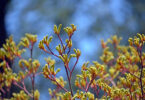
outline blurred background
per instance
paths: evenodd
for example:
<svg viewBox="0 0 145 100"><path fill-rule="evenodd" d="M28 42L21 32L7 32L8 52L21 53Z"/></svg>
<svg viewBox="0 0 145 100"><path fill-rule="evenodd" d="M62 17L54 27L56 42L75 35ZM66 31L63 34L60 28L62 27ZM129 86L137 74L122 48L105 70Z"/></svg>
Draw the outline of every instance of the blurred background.
<svg viewBox="0 0 145 100"><path fill-rule="evenodd" d="M47 36L54 35L54 41L51 49L55 50L55 45L59 43L53 32L53 28L54 24L58 25L63 23L63 27L69 26L70 24L74 24L78 27L73 37L73 47L78 48L81 50L82 55L76 67L79 69L84 62L89 61L99 60L99 56L101 55L101 44L100 40L102 39L106 40L110 37L116 34L117 35L123 37L122 44L127 44L128 37L132 36L138 32L145 33L145 0L0 0L0 47L2 44L9 35L13 35L14 40L18 43L23 36L27 33L38 34L38 40L39 42L44 36L49 35ZM41 76L36 79L36 86L40 91L40 100L45 100L49 98L48 88L54 87L51 82ZM39 59L40 63L41 63L41 67L45 64L44 57L48 57L50 55L47 55L38 49L38 41L34 49L33 58ZM57 66L62 67L62 73L59 74L63 76L63 67L60 61L56 59L57 61ZM64 40L66 37L66 33L62 33L61 36ZM24 56L28 59L29 55L27 52ZM79 70L76 70L75 69L75 73L79 73ZM17 67L14 67L14 70L17 70ZM29 85L26 86L30 87ZM56 57L51 57L54 58ZM73 65L73 60L72 63ZM40 70L41 71L42 67Z"/></svg>

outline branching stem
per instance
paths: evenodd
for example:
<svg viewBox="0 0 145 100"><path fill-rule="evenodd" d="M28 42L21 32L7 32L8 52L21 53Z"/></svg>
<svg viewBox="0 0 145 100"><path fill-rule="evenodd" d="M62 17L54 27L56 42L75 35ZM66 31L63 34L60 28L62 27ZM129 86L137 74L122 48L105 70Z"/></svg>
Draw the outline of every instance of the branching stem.
<svg viewBox="0 0 145 100"><path fill-rule="evenodd" d="M31 79L32 83L32 88L33 96L33 100L35 100L34 96L35 86L35 76L34 69L32 65L33 53L33 45L35 44L31 43L30 53L31 63L31 67L33 72L32 73L32 79L31 77L32 81Z"/></svg>
<svg viewBox="0 0 145 100"><path fill-rule="evenodd" d="M141 91L142 97L141 95L142 100L143 100L144 95L143 86L142 80L143 74L143 69L144 65L143 67L142 53L142 48L143 44L140 48L137 48L138 54L140 58L141 62L140 75L140 83Z"/></svg>
<svg viewBox="0 0 145 100"><path fill-rule="evenodd" d="M71 78L71 77L76 65L77 65L79 59L78 57L70 73L70 80Z"/></svg>
<svg viewBox="0 0 145 100"><path fill-rule="evenodd" d="M64 54L65 52L65 48L63 44L62 40L59 34L57 34L58 37L60 41L63 48Z"/></svg>
<svg viewBox="0 0 145 100"><path fill-rule="evenodd" d="M26 88L24 84L22 82L23 87L21 86L16 82L14 82L14 86L15 85L26 92L32 99L33 97Z"/></svg>
<svg viewBox="0 0 145 100"><path fill-rule="evenodd" d="M73 98L73 93L71 85L71 82L68 72L66 65L65 68L68 80L69 84L69 86L71 93L71 94Z"/></svg>
<svg viewBox="0 0 145 100"><path fill-rule="evenodd" d="M94 80L94 77L92 77L91 81L90 81L85 90L85 92L88 92L89 89Z"/></svg>

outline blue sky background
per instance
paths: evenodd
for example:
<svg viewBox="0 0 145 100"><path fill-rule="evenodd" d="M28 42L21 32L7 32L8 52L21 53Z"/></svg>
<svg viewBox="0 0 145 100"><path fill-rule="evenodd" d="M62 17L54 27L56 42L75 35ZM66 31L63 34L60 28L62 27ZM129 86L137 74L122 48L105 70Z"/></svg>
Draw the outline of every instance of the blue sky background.
<svg viewBox="0 0 145 100"><path fill-rule="evenodd" d="M119 24L124 24L126 11L127 12L129 17L129 9L124 10L123 12L124 6L128 4L123 0L108 0L105 4L104 0L82 0L78 3L77 4L77 0L73 3L72 3L68 0L63 0L59 2L56 6L52 7L51 2L51 0L50 1L44 0L45 1L37 0L20 0L13 0L10 6L6 21L7 25L7 29L9 34L13 34L16 41L20 41L20 37L24 36L24 34L28 32L29 33L38 34L38 40L40 40L47 34L53 34L53 25L58 23L55 23L55 19L60 20L61 20L61 17L62 17L62 22L64 19L63 20L64 15L60 16L59 16L61 12L59 9L65 10L68 8L73 10L73 12L70 18L67 19L69 20L64 22L67 23L63 26L66 26L73 23L73 24L77 25L77 31L75 36L74 34L74 40L76 41L80 40L77 44L78 48L79 46L83 55L84 53L84 58L89 55L93 55L95 51L99 48L100 48L100 44L99 43L101 39L106 39L112 35L113 34L118 33L111 25L106 19L103 19L107 21L102 21L103 24L104 22L104 26L102 30L98 32L96 31L90 31L90 29L93 25L95 27L94 23L97 19L102 18L106 16L111 15L116 23ZM43 3L39 5L40 1L41 2ZM100 24L99 20L97 24L99 24ZM59 1L55 0L53 0L57 2Z"/></svg>

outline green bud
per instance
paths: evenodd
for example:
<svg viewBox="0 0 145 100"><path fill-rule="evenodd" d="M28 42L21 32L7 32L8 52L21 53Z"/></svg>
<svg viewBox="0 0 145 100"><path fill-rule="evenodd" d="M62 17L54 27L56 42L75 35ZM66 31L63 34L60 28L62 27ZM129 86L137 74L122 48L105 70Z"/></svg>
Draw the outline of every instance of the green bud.
<svg viewBox="0 0 145 100"><path fill-rule="evenodd" d="M38 90L35 90L34 95L34 100L39 100L40 94Z"/></svg>

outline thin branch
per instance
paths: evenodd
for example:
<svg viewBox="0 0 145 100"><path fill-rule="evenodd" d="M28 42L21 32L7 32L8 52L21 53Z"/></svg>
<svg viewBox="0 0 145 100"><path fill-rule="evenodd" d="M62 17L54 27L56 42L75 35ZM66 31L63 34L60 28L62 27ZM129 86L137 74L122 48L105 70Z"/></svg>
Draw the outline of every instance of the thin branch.
<svg viewBox="0 0 145 100"><path fill-rule="evenodd" d="M47 53L50 54L54 55L56 57L59 58L60 57L52 52L52 50L49 48L49 46L46 45L48 49L48 50L50 50L48 51L45 48L44 51ZM49 51L51 51L49 52Z"/></svg>
<svg viewBox="0 0 145 100"><path fill-rule="evenodd" d="M32 65L33 53L33 48L34 44L31 42L30 55L31 61L32 73L32 79L31 77L32 84L32 88L33 96L33 100L35 100L34 96L35 86L35 74L33 70L34 70L33 66ZM23 81L23 83L24 83L24 82ZM24 86L25 86L25 85L24 84Z"/></svg>
<svg viewBox="0 0 145 100"><path fill-rule="evenodd" d="M70 80L71 78L71 77L76 65L77 65L79 58L80 57L78 57L70 73Z"/></svg>
<svg viewBox="0 0 145 100"><path fill-rule="evenodd" d="M38 72L40 73L36 73L35 76L42 74L42 72Z"/></svg>
<svg viewBox="0 0 145 100"><path fill-rule="evenodd" d="M59 85L58 86L64 90L66 92L68 92L68 90L60 85L56 80L55 78L55 82Z"/></svg>
<svg viewBox="0 0 145 100"><path fill-rule="evenodd" d="M71 49L70 47L67 53L68 55L70 53Z"/></svg>
<svg viewBox="0 0 145 100"><path fill-rule="evenodd" d="M131 87L129 89L130 95L130 99L133 100L132 95L131 89L132 85L131 83Z"/></svg>
<svg viewBox="0 0 145 100"><path fill-rule="evenodd" d="M88 92L89 89L94 80L94 77L92 77L91 81L90 81L85 90L85 92Z"/></svg>
<svg viewBox="0 0 145 100"><path fill-rule="evenodd" d="M66 66L69 72L71 73L71 71L67 63Z"/></svg>
<svg viewBox="0 0 145 100"><path fill-rule="evenodd" d="M112 78L106 78L106 80L109 80L112 84L115 88L116 86L116 85L114 81L113 82Z"/></svg>
<svg viewBox="0 0 145 100"><path fill-rule="evenodd" d="M130 72L129 73L138 79L141 79L139 77Z"/></svg>
<svg viewBox="0 0 145 100"><path fill-rule="evenodd" d="M143 95L141 97L142 99L143 100L143 97L144 97L144 91L143 91L143 83L142 83L142 77L143 77L143 60L142 60L142 47L143 45L140 48L137 48L138 54L139 56L141 61L141 68L140 68L140 86L141 86L141 94ZM143 44L143 43L142 43Z"/></svg>
<svg viewBox="0 0 145 100"><path fill-rule="evenodd" d="M58 86L64 90L66 92L68 92L68 90L60 85L56 80L55 75L53 78L52 74L50 74L50 78L48 78L52 81L56 82ZM51 73L51 72L50 71L50 73Z"/></svg>
<svg viewBox="0 0 145 100"><path fill-rule="evenodd" d="M57 34L58 37L60 41L63 48L65 54L65 48L63 44L62 40L59 34Z"/></svg>
<svg viewBox="0 0 145 100"><path fill-rule="evenodd" d="M13 84L17 86L21 89L25 91L32 99L33 97L28 91L25 87L20 86L15 80ZM23 86L25 86L24 84Z"/></svg>
<svg viewBox="0 0 145 100"><path fill-rule="evenodd" d="M73 91L72 90L70 76L69 78L67 67L65 65L65 69L66 71L69 84L69 87L71 92L72 98L73 96Z"/></svg>
<svg viewBox="0 0 145 100"><path fill-rule="evenodd" d="M73 34L70 36L69 37L69 41L68 41L69 43ZM68 45L68 42L65 47L65 51Z"/></svg>
<svg viewBox="0 0 145 100"><path fill-rule="evenodd" d="M0 88L1 91L5 94L6 93L4 89L2 88Z"/></svg>

